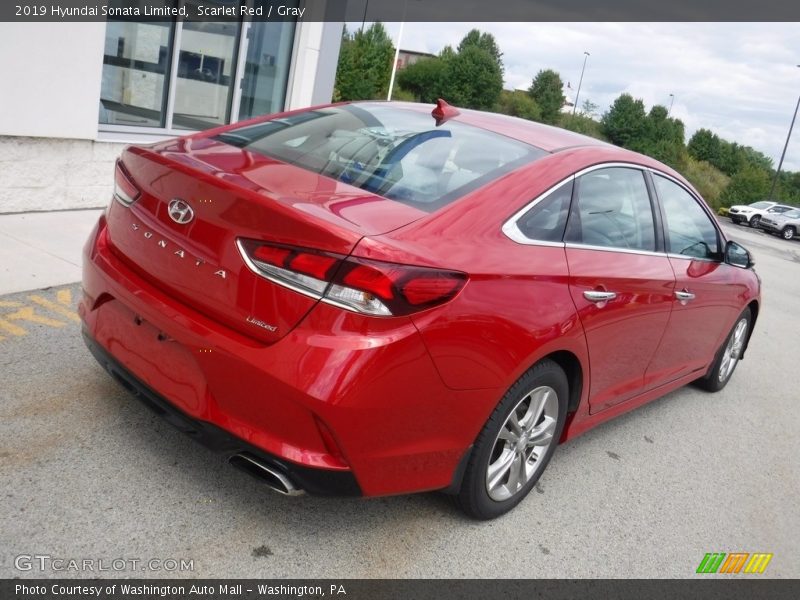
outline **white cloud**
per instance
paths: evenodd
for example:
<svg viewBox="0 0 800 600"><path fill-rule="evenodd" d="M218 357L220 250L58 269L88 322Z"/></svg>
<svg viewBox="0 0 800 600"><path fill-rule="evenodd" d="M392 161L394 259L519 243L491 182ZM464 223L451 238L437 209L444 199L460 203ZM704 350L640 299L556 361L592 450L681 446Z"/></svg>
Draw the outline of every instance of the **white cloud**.
<svg viewBox="0 0 800 600"><path fill-rule="evenodd" d="M589 99L605 110L619 94L626 92L643 99L648 108L657 102L668 107L671 93L675 96L672 114L685 122L688 137L698 128L707 127L728 140L751 146L773 158L777 166L800 89L800 69L795 66L800 60L800 24L794 23L405 23L401 48L436 53L446 45L457 45L463 35L473 27L493 33L504 55L506 88L527 88L538 69L553 68L576 89L585 51L590 53L579 99ZM800 124L796 124L783 168L800 171ZM388 23L387 30L396 39L399 23Z"/></svg>

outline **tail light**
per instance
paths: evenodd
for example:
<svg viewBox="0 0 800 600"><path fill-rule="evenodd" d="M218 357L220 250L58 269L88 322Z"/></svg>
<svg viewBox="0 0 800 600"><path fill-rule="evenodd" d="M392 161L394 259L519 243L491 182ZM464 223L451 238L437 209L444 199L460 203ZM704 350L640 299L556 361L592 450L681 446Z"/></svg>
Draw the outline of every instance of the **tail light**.
<svg viewBox="0 0 800 600"><path fill-rule="evenodd" d="M129 206L138 199L140 192L131 179L124 166L118 159L116 163L114 182L114 196L122 205Z"/></svg>
<svg viewBox="0 0 800 600"><path fill-rule="evenodd" d="M327 303L352 311L378 316L399 316L414 313L443 303L453 298L466 283L467 277L464 273L350 257L308 249L239 239L237 243L244 260L253 272L274 282Z"/></svg>

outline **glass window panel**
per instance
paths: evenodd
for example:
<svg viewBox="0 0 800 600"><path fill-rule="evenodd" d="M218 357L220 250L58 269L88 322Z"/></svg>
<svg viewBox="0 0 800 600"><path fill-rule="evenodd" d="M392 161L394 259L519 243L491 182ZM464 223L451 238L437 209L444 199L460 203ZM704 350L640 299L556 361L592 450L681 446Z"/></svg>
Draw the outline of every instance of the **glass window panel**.
<svg viewBox="0 0 800 600"><path fill-rule="evenodd" d="M433 118L428 114L381 103L361 103L310 111L262 124L239 127L220 134L217 139L343 182L370 192L432 212L511 171L546 155L544 150L484 129L452 120L437 127Z"/></svg>
<svg viewBox="0 0 800 600"><path fill-rule="evenodd" d="M574 202L568 228L565 241L597 246L651 251L655 250L655 229L651 204L643 173L637 169L621 168L607 168L593 171L579 178L576 207Z"/></svg>
<svg viewBox="0 0 800 600"><path fill-rule="evenodd" d="M569 211L573 187L573 182L571 181L559 187L559 188L538 202L524 215L517 222L518 228L525 236L533 240L555 242L562 241Z"/></svg>
<svg viewBox="0 0 800 600"><path fill-rule="evenodd" d="M184 22L180 39L177 76L175 84L173 126L177 128L201 130L226 124L229 120L239 36L240 22ZM220 2L202 2L206 6L228 4ZM190 1L189 12L194 11Z"/></svg>
<svg viewBox="0 0 800 600"><path fill-rule="evenodd" d="M99 112L99 122L105 124L152 127L163 127L167 84L170 61L170 50L174 24L167 22L141 23L108 19L106 29L105 46ZM120 4L112 1L109 5Z"/></svg>
<svg viewBox="0 0 800 600"><path fill-rule="evenodd" d="M720 253L717 230L710 218L695 198L680 186L665 178L657 175L653 177L658 196L664 209L668 248L671 253L700 258L717 259Z"/></svg>
<svg viewBox="0 0 800 600"><path fill-rule="evenodd" d="M283 111L292 49L295 26L295 22L262 22L256 21L251 24L245 65L239 114L239 119L242 120L261 115ZM284 2L285 6L297 6L298 1ZM260 0L255 5L264 4Z"/></svg>

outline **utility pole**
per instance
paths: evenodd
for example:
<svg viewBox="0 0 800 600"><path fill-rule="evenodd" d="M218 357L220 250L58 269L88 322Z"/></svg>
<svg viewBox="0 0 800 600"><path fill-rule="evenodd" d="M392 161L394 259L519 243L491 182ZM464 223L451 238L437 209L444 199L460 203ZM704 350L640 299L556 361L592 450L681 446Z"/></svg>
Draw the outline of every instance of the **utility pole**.
<svg viewBox="0 0 800 600"><path fill-rule="evenodd" d="M792 132L800 105L800 96L799 96L787 136L786 141L781 156L772 184L768 198L769 201L772 201L778 179L791 137ZM800 68L800 65L796 66Z"/></svg>
<svg viewBox="0 0 800 600"><path fill-rule="evenodd" d="M575 115L579 97L582 81L584 74L587 60L591 53L584 51L584 55L585 55L582 69L578 87L576 94L575 101L573 107L573 115Z"/></svg>

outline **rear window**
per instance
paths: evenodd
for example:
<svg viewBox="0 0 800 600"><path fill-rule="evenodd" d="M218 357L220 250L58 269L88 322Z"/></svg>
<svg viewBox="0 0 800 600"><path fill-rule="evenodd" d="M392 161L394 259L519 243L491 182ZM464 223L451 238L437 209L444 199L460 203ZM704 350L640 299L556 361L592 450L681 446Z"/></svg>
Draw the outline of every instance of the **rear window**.
<svg viewBox="0 0 800 600"><path fill-rule="evenodd" d="M512 170L547 154L544 150L486 130L450 120L438 127L429 114L382 104L358 104L315 110L284 118L231 130L216 136L217 140L327 176L387 198L431 212Z"/></svg>

